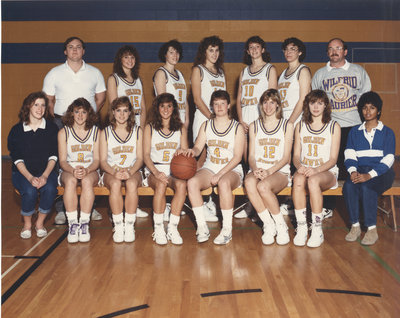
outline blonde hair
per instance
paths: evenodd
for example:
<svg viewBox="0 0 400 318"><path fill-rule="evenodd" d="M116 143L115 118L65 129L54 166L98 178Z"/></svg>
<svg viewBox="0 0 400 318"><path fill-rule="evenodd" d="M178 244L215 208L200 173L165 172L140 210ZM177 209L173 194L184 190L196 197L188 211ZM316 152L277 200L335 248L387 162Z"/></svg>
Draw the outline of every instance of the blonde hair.
<svg viewBox="0 0 400 318"><path fill-rule="evenodd" d="M277 89L269 89L266 91L261 95L258 107L259 109L260 117L264 122L266 118L266 115L263 109L263 103L268 100L270 99L275 102L277 103L277 107L275 115L277 119L279 119L283 118L283 111L281 103L280 95Z"/></svg>

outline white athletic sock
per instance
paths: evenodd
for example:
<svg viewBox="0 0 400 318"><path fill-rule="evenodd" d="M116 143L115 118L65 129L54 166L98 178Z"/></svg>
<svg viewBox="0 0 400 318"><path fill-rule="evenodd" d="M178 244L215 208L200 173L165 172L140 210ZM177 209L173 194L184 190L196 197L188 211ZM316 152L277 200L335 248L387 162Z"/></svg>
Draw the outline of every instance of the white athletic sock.
<svg viewBox="0 0 400 318"><path fill-rule="evenodd" d="M88 223L90 220L90 213L88 213L81 211L80 214L80 222L84 223Z"/></svg>
<svg viewBox="0 0 400 318"><path fill-rule="evenodd" d="M222 217L223 215L222 226L223 228L227 228L232 229L232 225L233 209L223 210L221 208Z"/></svg>
<svg viewBox="0 0 400 318"><path fill-rule="evenodd" d="M258 215L262 221L264 225L272 223L273 221L271 217L270 213L268 209L265 209L264 211L258 214Z"/></svg>
<svg viewBox="0 0 400 318"><path fill-rule="evenodd" d="M323 218L322 212L318 213L316 213L312 212L312 223L321 223Z"/></svg>
<svg viewBox="0 0 400 318"><path fill-rule="evenodd" d="M153 211L153 215L154 225L155 227L162 226L163 226L163 213L159 214L158 214Z"/></svg>
<svg viewBox="0 0 400 318"><path fill-rule="evenodd" d="M306 222L306 209L302 209L298 210L295 209L295 214L297 222Z"/></svg>
<svg viewBox="0 0 400 318"><path fill-rule="evenodd" d="M135 223L136 219L136 213L132 214L125 213L125 222L131 222Z"/></svg>
<svg viewBox="0 0 400 318"><path fill-rule="evenodd" d="M73 221L76 221L77 223L78 219L77 211L75 210L76 211L66 212L67 219L69 224L70 223Z"/></svg>
<svg viewBox="0 0 400 318"><path fill-rule="evenodd" d="M276 224L280 224L285 223L285 221L283 215L280 213L276 214L272 214L272 218L274 219L275 223Z"/></svg>
<svg viewBox="0 0 400 318"><path fill-rule="evenodd" d="M360 223L358 222L357 222L353 224L352 223L352 227L360 227Z"/></svg>
<svg viewBox="0 0 400 318"><path fill-rule="evenodd" d="M193 207L192 209L195 216L196 222L198 227L202 226L206 226L206 223L203 209L203 205L199 207Z"/></svg>
<svg viewBox="0 0 400 318"><path fill-rule="evenodd" d="M179 223L180 219L180 216L177 216L173 214L170 214L170 218L169 223L170 226L173 226L177 227Z"/></svg>
<svg viewBox="0 0 400 318"><path fill-rule="evenodd" d="M372 229L376 228L376 225L372 225L374 226L370 226L369 225L368 230L372 230Z"/></svg>
<svg viewBox="0 0 400 318"><path fill-rule="evenodd" d="M123 213L119 213L121 214L112 214L112 216L114 223L123 222Z"/></svg>

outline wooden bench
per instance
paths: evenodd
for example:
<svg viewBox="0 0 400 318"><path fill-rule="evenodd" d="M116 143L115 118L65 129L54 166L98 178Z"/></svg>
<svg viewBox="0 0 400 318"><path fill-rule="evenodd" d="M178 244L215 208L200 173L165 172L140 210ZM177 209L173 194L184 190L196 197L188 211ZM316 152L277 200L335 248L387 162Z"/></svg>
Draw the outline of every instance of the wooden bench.
<svg viewBox="0 0 400 318"><path fill-rule="evenodd" d="M391 211L387 211L380 207L378 207L379 209L388 215L392 212L393 219L394 229L397 233L397 228L396 213L394 200L394 196L400 196L400 180L394 180L392 187L383 193L382 196L389 196L391 204ZM342 189L344 182L340 179L338 188L334 189L330 189L323 192L323 195L342 196ZM234 195L247 195L245 187L240 187L233 190L232 193ZM283 195L290 196L292 188L291 187L287 187L278 193L278 195ZM218 196L218 189L214 187L214 191Z"/></svg>

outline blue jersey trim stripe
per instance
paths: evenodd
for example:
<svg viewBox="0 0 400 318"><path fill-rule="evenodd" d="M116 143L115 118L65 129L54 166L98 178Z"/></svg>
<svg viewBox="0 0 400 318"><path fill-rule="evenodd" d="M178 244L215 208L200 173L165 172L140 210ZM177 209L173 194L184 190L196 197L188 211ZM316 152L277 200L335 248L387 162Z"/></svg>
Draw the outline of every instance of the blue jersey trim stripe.
<svg viewBox="0 0 400 318"><path fill-rule="evenodd" d="M2 43L2 63L65 63L65 58L62 43ZM349 42L347 59L351 62L360 63L400 63L400 43L396 42ZM128 43L93 43L86 43L84 60L89 63L113 63L116 52L123 45ZM325 42L305 42L307 49L307 56L303 63L324 63L328 61ZM141 62L146 63L160 63L158 56L158 51L162 43L141 43L129 43L136 47L140 56ZM242 63L243 57L243 49L244 43L240 42L224 42L225 63ZM281 48L281 42L268 42L268 50L271 55L271 63L286 63ZM192 63L195 57L198 46L197 42L182 43L184 55L182 63Z"/></svg>

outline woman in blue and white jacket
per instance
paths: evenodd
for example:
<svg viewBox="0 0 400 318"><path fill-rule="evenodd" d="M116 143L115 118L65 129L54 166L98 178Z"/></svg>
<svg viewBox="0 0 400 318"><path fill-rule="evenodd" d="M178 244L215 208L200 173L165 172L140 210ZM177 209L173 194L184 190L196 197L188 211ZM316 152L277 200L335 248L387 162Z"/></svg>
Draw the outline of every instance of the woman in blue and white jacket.
<svg viewBox="0 0 400 318"><path fill-rule="evenodd" d="M352 128L349 135L345 152L345 166L350 175L343 187L343 192L347 208L352 226L350 232L345 236L346 241L352 242L357 240L361 236L361 231L359 222L360 200L362 203L362 210L364 214L364 224L367 228L367 232L361 241L362 245L373 245L378 240L378 236L376 227L378 196L391 187L394 179L394 174L393 167L395 151L395 135L393 131L379 120L381 115L382 105L382 101L380 97L377 93L371 91L363 94L360 98L358 104L358 110L363 123Z"/></svg>

